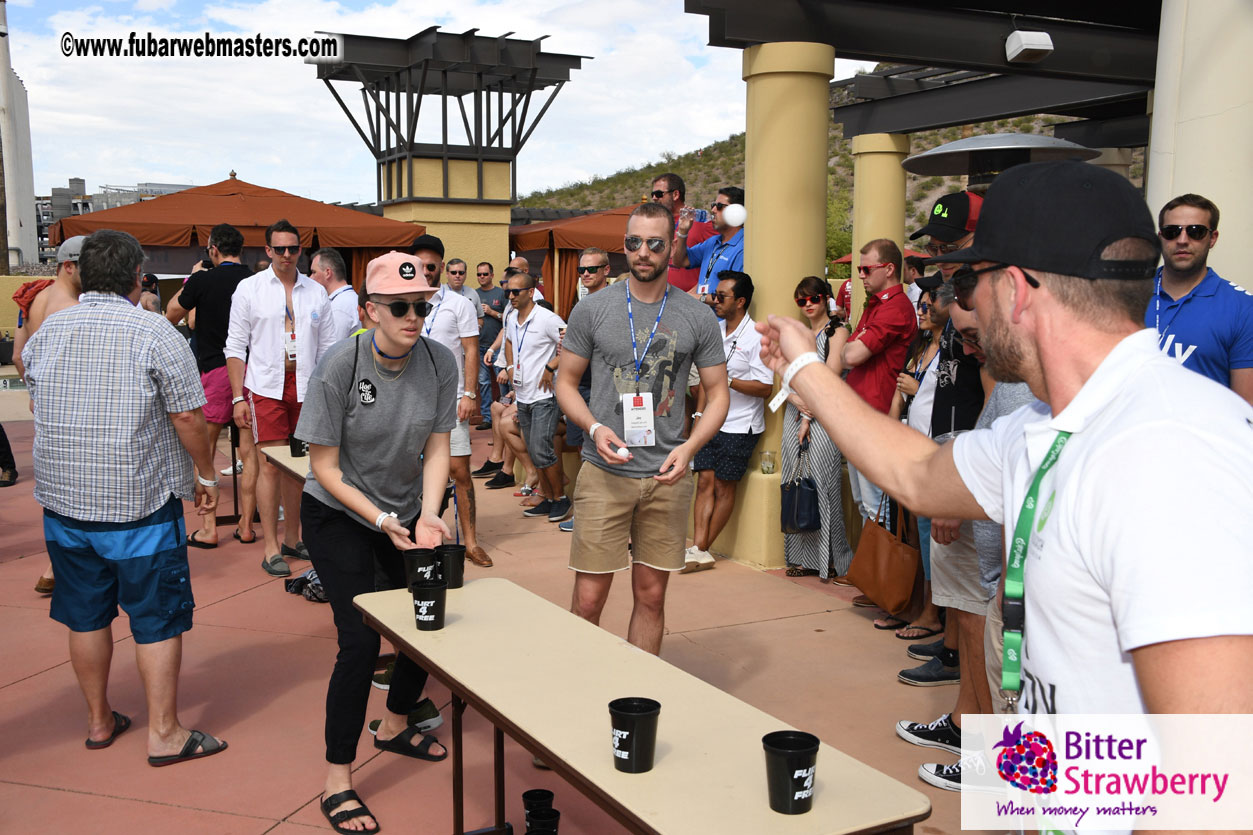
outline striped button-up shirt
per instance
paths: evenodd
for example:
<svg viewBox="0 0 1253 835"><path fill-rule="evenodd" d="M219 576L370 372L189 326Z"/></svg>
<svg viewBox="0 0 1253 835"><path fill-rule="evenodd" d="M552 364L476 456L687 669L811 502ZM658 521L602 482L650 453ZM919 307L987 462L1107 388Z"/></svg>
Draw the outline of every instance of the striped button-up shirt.
<svg viewBox="0 0 1253 835"><path fill-rule="evenodd" d="M192 499L194 470L191 458L180 443L169 414L194 410L206 404L195 359L187 342L164 317L135 307L125 298L111 293L85 292L79 304L50 315L22 351L35 418L34 463L36 500L50 511L83 521L131 522L155 512L173 496Z"/></svg>

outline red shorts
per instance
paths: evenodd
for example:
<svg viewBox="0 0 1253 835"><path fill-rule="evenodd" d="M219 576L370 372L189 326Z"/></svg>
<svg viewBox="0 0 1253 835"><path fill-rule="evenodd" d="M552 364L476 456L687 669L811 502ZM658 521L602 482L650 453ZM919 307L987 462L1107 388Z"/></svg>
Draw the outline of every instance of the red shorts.
<svg viewBox="0 0 1253 835"><path fill-rule="evenodd" d="M205 420L209 423L225 425L232 423L232 395L228 372L226 366L222 366L201 374L201 380L206 398L206 403L203 409Z"/></svg>
<svg viewBox="0 0 1253 835"><path fill-rule="evenodd" d="M294 433L300 414L301 404L297 401L295 371L286 371L282 400L268 398L248 391L250 406L254 441L259 444L278 441L286 441Z"/></svg>

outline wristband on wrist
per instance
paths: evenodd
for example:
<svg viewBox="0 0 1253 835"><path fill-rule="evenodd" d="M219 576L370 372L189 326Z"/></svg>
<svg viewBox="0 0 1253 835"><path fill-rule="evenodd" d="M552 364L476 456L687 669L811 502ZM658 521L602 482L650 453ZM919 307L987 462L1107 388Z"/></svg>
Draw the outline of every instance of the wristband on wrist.
<svg viewBox="0 0 1253 835"><path fill-rule="evenodd" d="M376 528L377 528L381 531L383 522L387 517L398 518L397 514L394 512L380 512L374 523Z"/></svg>
<svg viewBox="0 0 1253 835"><path fill-rule="evenodd" d="M771 411L776 412L792 391L790 384L795 375L805 366L815 363L822 363L821 359L816 352L808 352L799 356L788 365L784 372L781 388L769 404Z"/></svg>
<svg viewBox="0 0 1253 835"><path fill-rule="evenodd" d="M245 402L246 397L242 396L237 396L233 398L231 402L232 406L236 405L242 402Z"/></svg>
<svg viewBox="0 0 1253 835"><path fill-rule="evenodd" d="M216 487L220 484L218 479L209 480L204 478L197 474L197 480L200 485L206 487Z"/></svg>
<svg viewBox="0 0 1253 835"><path fill-rule="evenodd" d="M697 411L692 414L693 419L699 418L703 416L703 412L699 411Z"/></svg>
<svg viewBox="0 0 1253 835"><path fill-rule="evenodd" d="M589 428L587 433L593 440L595 443L595 433L597 429L602 427L604 425L599 422L594 422Z"/></svg>

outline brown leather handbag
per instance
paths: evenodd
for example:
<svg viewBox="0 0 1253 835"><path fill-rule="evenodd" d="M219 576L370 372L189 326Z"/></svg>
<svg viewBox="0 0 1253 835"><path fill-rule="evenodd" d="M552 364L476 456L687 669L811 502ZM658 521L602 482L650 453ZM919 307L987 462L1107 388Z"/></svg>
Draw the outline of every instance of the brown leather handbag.
<svg viewBox="0 0 1253 835"><path fill-rule="evenodd" d="M874 603L889 613L895 615L907 610L916 591L920 591L921 561L913 519L898 505L896 534L875 519L867 519L864 523L856 552L847 574L848 579ZM888 501L886 495L881 502L877 516L882 518ZM915 531L911 537L908 530Z"/></svg>

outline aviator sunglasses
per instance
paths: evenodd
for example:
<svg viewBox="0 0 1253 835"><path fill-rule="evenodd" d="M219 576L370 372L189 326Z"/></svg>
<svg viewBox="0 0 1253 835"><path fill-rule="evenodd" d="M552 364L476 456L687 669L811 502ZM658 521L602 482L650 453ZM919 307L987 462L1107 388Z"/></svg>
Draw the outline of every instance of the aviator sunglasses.
<svg viewBox="0 0 1253 835"><path fill-rule="evenodd" d="M1186 226L1176 225L1163 225L1159 231L1159 236L1166 241L1174 241L1180 236L1181 232L1185 232L1190 239L1194 241L1201 241L1211 233L1211 229L1205 225L1197 224L1191 224Z"/></svg>
<svg viewBox="0 0 1253 835"><path fill-rule="evenodd" d="M641 246L647 243L648 249L654 253L659 253L667 246L667 240L662 238L649 238L645 239L634 235L624 237L624 247L629 252L635 252L639 250Z"/></svg>

